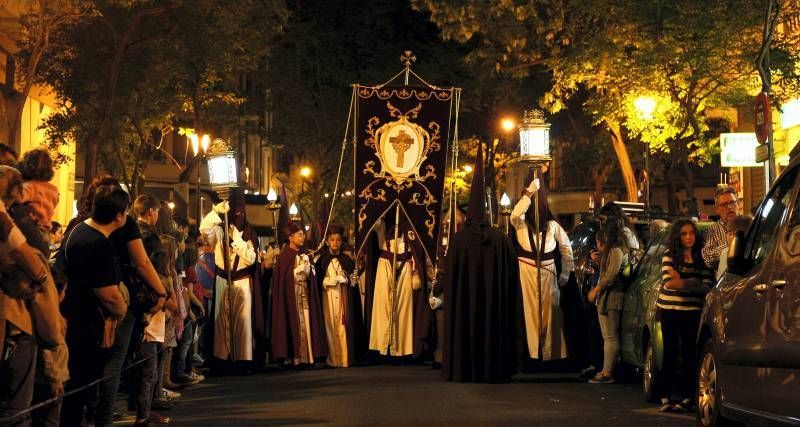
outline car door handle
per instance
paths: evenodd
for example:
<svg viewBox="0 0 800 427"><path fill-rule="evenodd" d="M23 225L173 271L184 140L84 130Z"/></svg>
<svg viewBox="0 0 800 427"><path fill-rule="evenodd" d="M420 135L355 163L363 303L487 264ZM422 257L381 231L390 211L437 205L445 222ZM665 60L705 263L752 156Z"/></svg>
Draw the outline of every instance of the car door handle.
<svg viewBox="0 0 800 427"><path fill-rule="evenodd" d="M758 293L761 293L767 291L768 287L766 284L757 284L753 286L753 290Z"/></svg>
<svg viewBox="0 0 800 427"><path fill-rule="evenodd" d="M786 280L779 279L777 280L773 280L770 285L771 287L781 289L785 287L787 283L786 284Z"/></svg>

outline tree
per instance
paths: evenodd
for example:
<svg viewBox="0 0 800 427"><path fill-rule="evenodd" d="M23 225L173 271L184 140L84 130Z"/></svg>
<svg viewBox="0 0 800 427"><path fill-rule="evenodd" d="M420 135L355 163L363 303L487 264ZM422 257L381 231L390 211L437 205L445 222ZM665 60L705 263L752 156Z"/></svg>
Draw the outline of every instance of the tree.
<svg viewBox="0 0 800 427"><path fill-rule="evenodd" d="M30 10L21 17L20 33L6 34L9 40L19 40L20 46L25 54L15 54L7 67L6 71L9 75L6 80L12 83L11 87L7 87L3 101L0 105L7 129L7 141L12 144L17 140L23 112L26 101L31 92L43 56L51 54L51 36L63 27L83 18L89 13L89 8L80 2L72 0L33 0L30 5ZM17 87L21 88L17 93Z"/></svg>
<svg viewBox="0 0 800 427"><path fill-rule="evenodd" d="M175 1L169 2L96 0L91 3L94 12L91 17L64 27L54 39L53 54L44 61L39 79L53 87L60 97L60 111L53 115L46 125L50 145L57 146L72 138L85 150L85 176L93 176L99 159L106 168L137 182L147 146L157 146L163 136L161 129L167 130L185 113L191 114L196 127L212 126L221 133L237 131L240 105L246 100L238 80L241 74L254 71L268 53L271 41L285 20L285 7L280 0L270 1L246 0L233 4L221 0ZM212 112L215 120L203 121L203 112ZM186 178L188 169L175 162Z"/></svg>
<svg viewBox="0 0 800 427"><path fill-rule="evenodd" d="M470 56L493 66L499 71L524 78L533 67L544 66L552 73L553 87L540 103L554 111L562 110L567 100L584 90L592 94L583 107L609 132L627 189L628 199L635 200L636 184L625 144L630 137L641 138L654 150L669 153L673 168L689 178L684 183L688 193L693 192L689 163L707 161L713 142L705 118L706 108L727 103L741 94L754 71L752 64L758 44L754 42L760 28L760 2L753 0L729 0L664 2L659 0L589 1L585 0L520 2L470 0L454 5L431 0L416 0L415 5L428 9L446 37L470 44L474 48ZM631 114L631 106L644 94L667 100L654 116L643 121L639 114ZM786 56L797 59L797 46L783 45ZM481 25L491 20L492 26Z"/></svg>

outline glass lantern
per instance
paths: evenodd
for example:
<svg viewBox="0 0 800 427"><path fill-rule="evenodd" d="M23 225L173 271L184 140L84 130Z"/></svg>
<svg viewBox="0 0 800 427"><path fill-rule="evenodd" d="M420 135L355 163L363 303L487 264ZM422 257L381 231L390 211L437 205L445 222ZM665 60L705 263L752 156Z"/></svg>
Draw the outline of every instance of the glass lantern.
<svg viewBox="0 0 800 427"><path fill-rule="evenodd" d="M540 110L531 110L525 111L523 119L519 126L520 142L520 160L524 161L541 162L550 160L549 137L550 124L544 120L544 113Z"/></svg>
<svg viewBox="0 0 800 427"><path fill-rule="evenodd" d="M237 187L238 183L238 179L237 172L238 168L235 153L232 151L227 150L208 155L208 166L210 183L213 188L230 188Z"/></svg>

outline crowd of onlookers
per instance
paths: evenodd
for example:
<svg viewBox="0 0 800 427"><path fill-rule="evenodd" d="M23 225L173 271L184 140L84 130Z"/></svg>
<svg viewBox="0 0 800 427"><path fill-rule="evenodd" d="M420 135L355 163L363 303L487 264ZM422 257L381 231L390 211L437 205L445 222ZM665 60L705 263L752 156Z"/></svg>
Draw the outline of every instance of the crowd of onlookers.
<svg viewBox="0 0 800 427"><path fill-rule="evenodd" d="M168 410L181 395L180 390L205 379L197 367L204 365L201 336L209 303L212 278L207 275L209 243L180 218L173 218L167 205L150 194L142 194L133 201L113 176L97 176L88 184L78 204L78 215L65 227L52 220L59 197L57 188L48 182L53 176L53 163L46 149L36 149L24 154L18 162L12 149L0 144L0 284L0 341L2 348L0 372L0 424L17 425L111 425L123 412L116 406L121 382L128 396L127 409L135 414L135 424L169 423L169 419L155 411Z"/></svg>

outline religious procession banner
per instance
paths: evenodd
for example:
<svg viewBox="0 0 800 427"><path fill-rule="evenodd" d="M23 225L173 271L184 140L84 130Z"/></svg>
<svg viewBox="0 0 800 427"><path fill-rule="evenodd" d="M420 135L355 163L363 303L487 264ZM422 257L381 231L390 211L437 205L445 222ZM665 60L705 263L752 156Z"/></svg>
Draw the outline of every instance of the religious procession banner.
<svg viewBox="0 0 800 427"><path fill-rule="evenodd" d="M430 260L435 261L441 218L441 210L453 113L454 99L460 94L458 89L421 86L381 86L373 87L356 85L355 90L356 101L355 200L356 247L359 251L376 222L387 212L386 219L393 218L398 204L401 213L412 227L414 235L409 238L419 238ZM388 231L394 224L387 224Z"/></svg>

